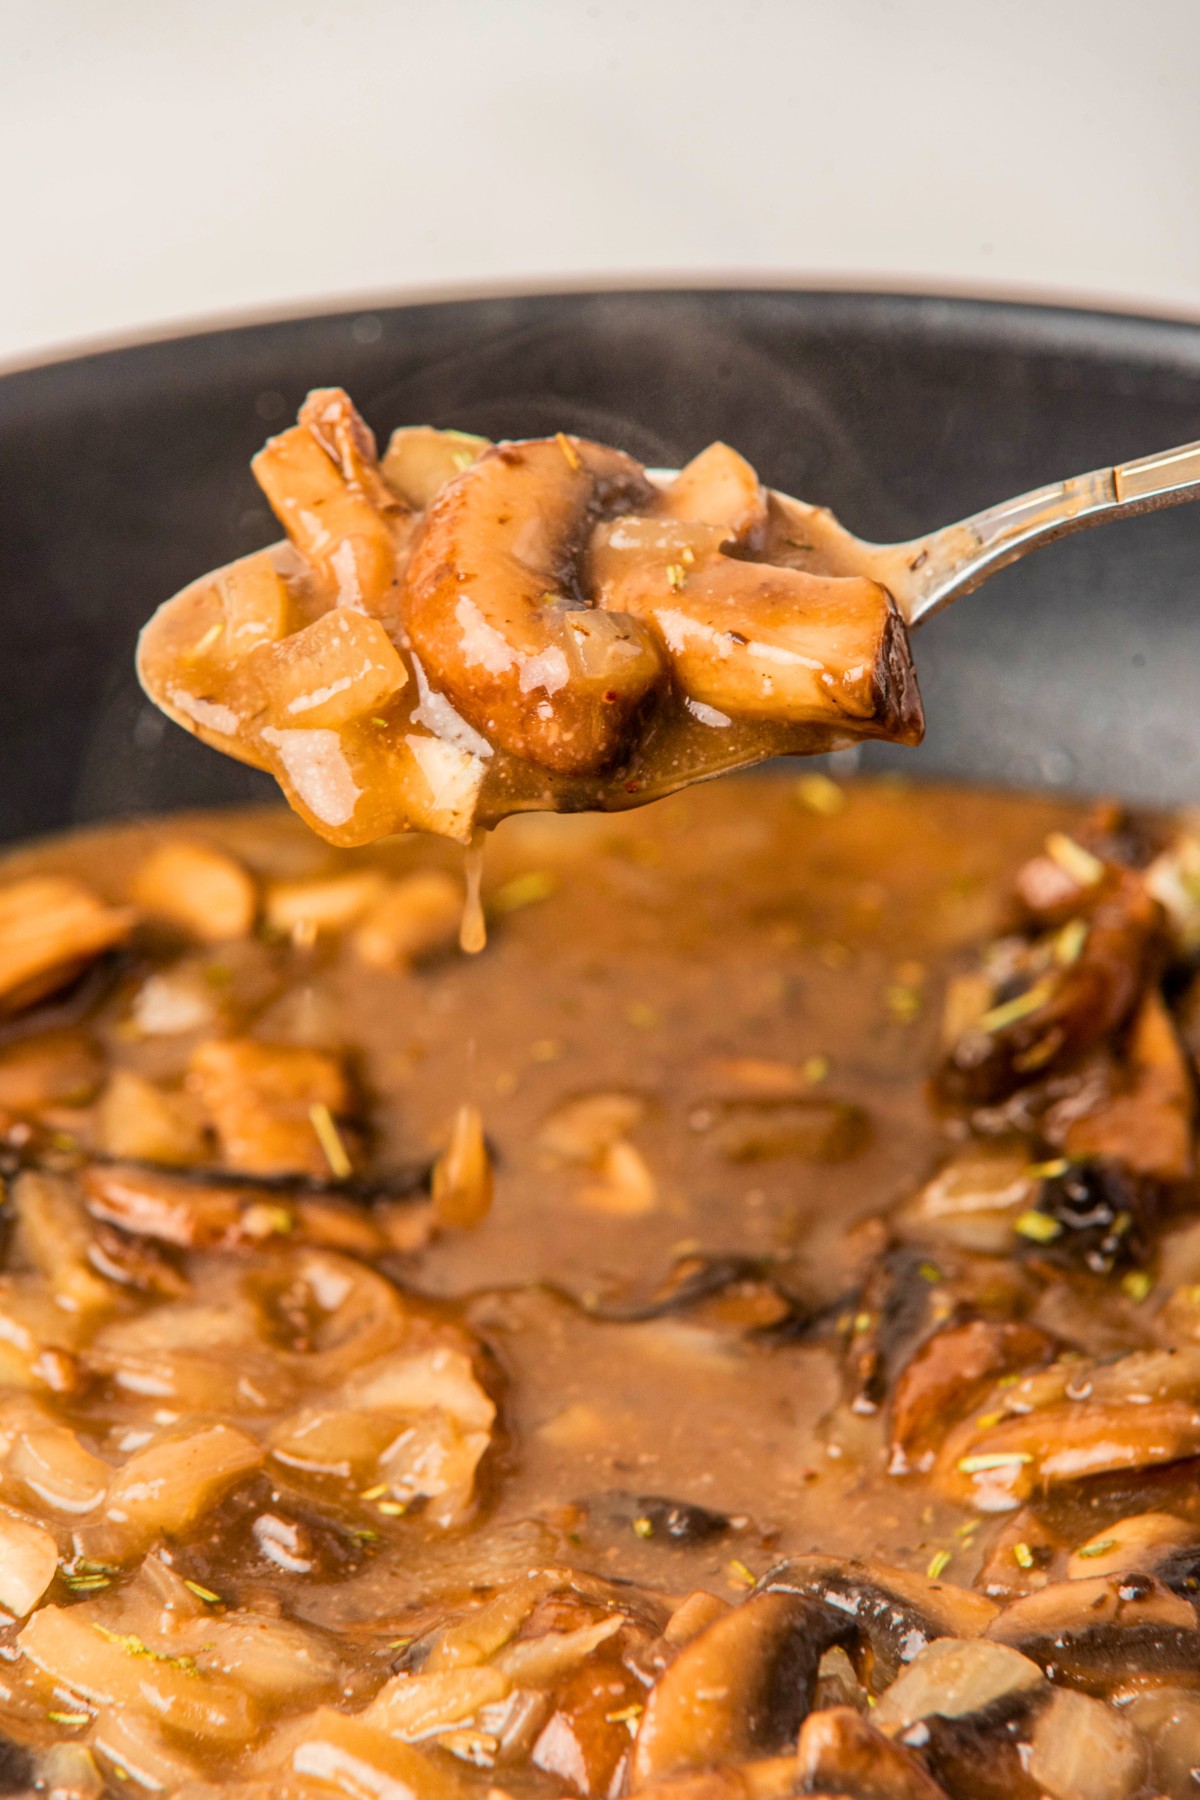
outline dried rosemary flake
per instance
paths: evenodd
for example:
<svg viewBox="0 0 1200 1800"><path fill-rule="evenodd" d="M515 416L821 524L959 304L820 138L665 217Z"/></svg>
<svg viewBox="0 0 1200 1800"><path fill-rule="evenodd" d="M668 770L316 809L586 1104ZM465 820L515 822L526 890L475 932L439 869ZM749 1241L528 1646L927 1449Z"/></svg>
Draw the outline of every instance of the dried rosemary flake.
<svg viewBox="0 0 1200 1800"><path fill-rule="evenodd" d="M408 1511L408 1503L392 1500L380 1500L377 1505L377 1511L381 1514L388 1517L401 1517Z"/></svg>
<svg viewBox="0 0 1200 1800"><path fill-rule="evenodd" d="M1100 1557L1115 1548L1118 1540L1110 1537L1084 1545L1076 1551L1076 1555L1085 1559Z"/></svg>
<svg viewBox="0 0 1200 1800"><path fill-rule="evenodd" d="M108 1641L117 1645L132 1657L169 1665L189 1674L194 1674L198 1672L195 1660L192 1656L179 1656L154 1650L135 1634L118 1632L94 1621L91 1628Z"/></svg>
<svg viewBox="0 0 1200 1800"><path fill-rule="evenodd" d="M1148 1297L1153 1286L1153 1277L1145 1270L1134 1270L1129 1272L1122 1278L1121 1289L1126 1296L1136 1303L1141 1303Z"/></svg>
<svg viewBox="0 0 1200 1800"><path fill-rule="evenodd" d="M368 1489L362 1490L359 1497L365 1501L370 1502L383 1498L388 1492L388 1483L381 1483Z"/></svg>
<svg viewBox="0 0 1200 1800"><path fill-rule="evenodd" d="M942 1271L932 1262L925 1261L918 1265L918 1272L922 1279L931 1284L938 1284L943 1278Z"/></svg>
<svg viewBox="0 0 1200 1800"><path fill-rule="evenodd" d="M1086 887L1094 885L1100 881L1104 874L1104 862L1067 834L1055 831L1048 834L1044 844L1046 852L1079 886Z"/></svg>
<svg viewBox="0 0 1200 1800"><path fill-rule="evenodd" d="M853 1321L853 1330L855 1334L860 1335L866 1332L871 1328L872 1316L869 1312L864 1311L855 1315Z"/></svg>
<svg viewBox="0 0 1200 1800"><path fill-rule="evenodd" d="M1054 1179L1066 1173L1070 1165L1068 1158L1062 1157L1028 1165L1025 1172L1028 1178L1032 1180L1043 1180Z"/></svg>
<svg viewBox="0 0 1200 1800"><path fill-rule="evenodd" d="M327 1102L314 1102L309 1109L309 1117L332 1174L338 1180L347 1180L352 1172L352 1166Z"/></svg>
<svg viewBox="0 0 1200 1800"><path fill-rule="evenodd" d="M582 466L581 460L575 446L563 431L559 431L556 435L556 441L570 469L574 472L579 472Z"/></svg>
<svg viewBox="0 0 1200 1800"><path fill-rule="evenodd" d="M415 1640L411 1635L396 1638L388 1641L386 1648L398 1651L407 1650Z"/></svg>
<svg viewBox="0 0 1200 1800"><path fill-rule="evenodd" d="M826 774L812 773L799 778L795 784L794 793L799 803L807 809L821 816L832 816L842 811L846 804L846 796L840 785Z"/></svg>
<svg viewBox="0 0 1200 1800"><path fill-rule="evenodd" d="M1060 1223L1048 1214L1031 1209L1022 1213L1015 1221L1013 1228L1016 1233L1037 1243L1049 1243L1061 1235L1062 1227Z"/></svg>
<svg viewBox="0 0 1200 1800"><path fill-rule="evenodd" d="M640 1516L632 1520L632 1528L635 1534L642 1539L650 1539L654 1534L654 1524L648 1517Z"/></svg>
<svg viewBox="0 0 1200 1800"><path fill-rule="evenodd" d="M205 1603L214 1605L223 1603L220 1595L199 1583L185 1578L184 1583L185 1587Z"/></svg>
<svg viewBox="0 0 1200 1800"><path fill-rule="evenodd" d="M886 988L884 994L885 1006L894 1019L902 1023L908 1023L915 1019L921 1010L922 996L916 988L903 983L893 983Z"/></svg>
<svg viewBox="0 0 1200 1800"><path fill-rule="evenodd" d="M224 631L224 625L223 621L218 621L208 628L186 654L192 658L199 658L206 654L216 643Z"/></svg>
<svg viewBox="0 0 1200 1800"><path fill-rule="evenodd" d="M956 1466L961 1473L969 1475L1023 1465L1031 1463L1033 1459L1031 1453L1011 1451L973 1454L960 1458Z"/></svg>
<svg viewBox="0 0 1200 1800"><path fill-rule="evenodd" d="M681 591L687 583L687 571L682 563L672 563L667 566L667 577L670 587L675 591Z"/></svg>
<svg viewBox="0 0 1200 1800"><path fill-rule="evenodd" d="M634 1703L605 1714L606 1722L615 1724L620 1723L632 1723L641 1717L645 1707L640 1703Z"/></svg>
<svg viewBox="0 0 1200 1800"><path fill-rule="evenodd" d="M973 1518L956 1527L955 1533L957 1537L965 1541L975 1534L981 1523L981 1519Z"/></svg>
<svg viewBox="0 0 1200 1800"><path fill-rule="evenodd" d="M1035 1559L1031 1547L1023 1541L1016 1543L1013 1547L1013 1557L1020 1567L1027 1570L1033 1568Z"/></svg>
<svg viewBox="0 0 1200 1800"><path fill-rule="evenodd" d="M1089 927L1083 919L1072 919L1063 926L1054 939L1053 951L1056 962L1062 967L1069 967L1077 960L1083 949L1087 939Z"/></svg>
<svg viewBox="0 0 1200 1800"><path fill-rule="evenodd" d="M87 1713L79 1713L51 1710L46 1713L47 1721L66 1726L82 1726L90 1723L91 1715Z"/></svg>
<svg viewBox="0 0 1200 1800"><path fill-rule="evenodd" d="M507 914L547 899L555 892L558 884L554 875L548 872L533 870L514 877L502 885L490 899L490 909L501 914Z"/></svg>
<svg viewBox="0 0 1200 1800"><path fill-rule="evenodd" d="M987 1011L979 1022L979 1029L988 1034L992 1034L1002 1030L1040 1009L1052 996L1055 986L1054 978L1043 978L1034 984L1024 993Z"/></svg>
<svg viewBox="0 0 1200 1800"><path fill-rule="evenodd" d="M755 1586L757 1579L745 1562L735 1557L727 1565L727 1573L730 1579L737 1585L748 1588Z"/></svg>
<svg viewBox="0 0 1200 1800"><path fill-rule="evenodd" d="M926 1573L929 1580L936 1581L942 1576L952 1560L953 1552L947 1549L941 1549L935 1553L928 1564Z"/></svg>

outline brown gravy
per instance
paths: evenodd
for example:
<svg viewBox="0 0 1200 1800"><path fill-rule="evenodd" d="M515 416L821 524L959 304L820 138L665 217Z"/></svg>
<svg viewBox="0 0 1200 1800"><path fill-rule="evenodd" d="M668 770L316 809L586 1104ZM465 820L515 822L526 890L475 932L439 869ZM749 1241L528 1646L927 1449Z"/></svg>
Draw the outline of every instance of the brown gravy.
<svg viewBox="0 0 1200 1800"><path fill-rule="evenodd" d="M485 877L487 952L461 955L456 853L427 839L333 852L282 812L163 820L62 838L9 856L0 895L0 1107L11 1189L0 1359L0 1730L70 1792L204 1795L673 1793L889 1792L936 1797L1020 1793L1030 1757L1060 1800L1100 1790L1078 1744L1096 1741L1115 1797L1189 1792L1200 1640L1187 1582L1200 1548L1196 1487L1200 1253L1191 1221L1193 839L1056 800L806 776L747 779L672 798L648 814L511 820L496 836ZM909 1724L948 1704L925 1640L965 1646L960 1733L903 1736L900 1697L928 1669ZM692 1667L702 1643L734 1696L726 1723L698 1730ZM792 1700L765 1702L746 1672L815 1644ZM27 903L59 933L38 962L23 884L57 878L87 893L40 889Z"/></svg>

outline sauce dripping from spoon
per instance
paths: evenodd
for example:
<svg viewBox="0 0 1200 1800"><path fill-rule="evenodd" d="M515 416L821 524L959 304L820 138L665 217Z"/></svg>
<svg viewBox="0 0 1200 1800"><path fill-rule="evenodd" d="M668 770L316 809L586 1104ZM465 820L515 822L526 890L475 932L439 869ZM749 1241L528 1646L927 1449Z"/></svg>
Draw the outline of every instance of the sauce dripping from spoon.
<svg viewBox="0 0 1200 1800"><path fill-rule="evenodd" d="M459 936L460 949L466 954L477 955L486 947L487 937L486 921L481 899L481 886L486 833L482 828L473 833L471 841L464 854L464 869L466 886L463 913Z"/></svg>

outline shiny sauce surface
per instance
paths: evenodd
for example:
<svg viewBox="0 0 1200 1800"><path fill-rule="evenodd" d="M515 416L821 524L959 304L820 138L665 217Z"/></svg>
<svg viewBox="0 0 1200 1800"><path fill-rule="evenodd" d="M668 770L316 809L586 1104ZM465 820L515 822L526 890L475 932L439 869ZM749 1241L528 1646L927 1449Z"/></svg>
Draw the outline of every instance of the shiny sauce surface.
<svg viewBox="0 0 1200 1800"><path fill-rule="evenodd" d="M1191 1221L1195 843L1185 821L1139 820L1057 799L807 775L748 777L676 796L639 815L515 818L494 834L484 867L485 951L460 952L461 853L425 838L333 851L282 811L167 818L49 840L6 857L0 894L0 1113L10 1185L0 1368L0 1727L29 1777L62 1772L65 1792L509 1794L670 1793L685 1777L717 1796L796 1792L962 1794L1018 1741L1064 1800L1093 1776L1063 1771L1064 1743L1109 1731L1115 1797L1185 1792L1200 1659L1188 1571L1200 1562L1200 1250ZM966 1646L957 1747L903 1734L948 1701L931 1644ZM704 1681L730 1688L729 1716L700 1730ZM808 1644L783 1703L769 1670ZM1027 1793L1017 1755L999 1793Z"/></svg>

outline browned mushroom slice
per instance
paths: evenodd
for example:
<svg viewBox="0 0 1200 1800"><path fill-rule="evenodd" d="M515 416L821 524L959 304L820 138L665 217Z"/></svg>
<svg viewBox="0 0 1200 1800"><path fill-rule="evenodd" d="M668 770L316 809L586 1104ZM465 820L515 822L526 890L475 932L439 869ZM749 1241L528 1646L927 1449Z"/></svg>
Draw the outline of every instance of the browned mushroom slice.
<svg viewBox="0 0 1200 1800"><path fill-rule="evenodd" d="M80 882L57 875L35 875L0 887L0 1016L19 1012L71 983L97 957L126 941L135 917L130 909L109 907Z"/></svg>
<svg viewBox="0 0 1200 1800"><path fill-rule="evenodd" d="M879 737L910 744L920 743L925 725L905 627L887 591L866 578L816 576L802 571L710 554L667 564L635 545L635 553L613 560L625 528L619 524L609 531L607 552L599 564L599 603L648 622L665 649L676 681L689 701L728 718L821 727L858 738Z"/></svg>
<svg viewBox="0 0 1200 1800"><path fill-rule="evenodd" d="M768 513L766 494L753 467L728 445L718 440L694 457L664 489L651 508L654 517L718 527L722 543L750 550L759 549L766 530Z"/></svg>
<svg viewBox="0 0 1200 1800"><path fill-rule="evenodd" d="M962 1415L991 1381L1012 1371L1048 1361L1055 1350L1052 1338L1035 1326L1013 1322L976 1320L938 1331L921 1346L902 1370L893 1391L891 1425L891 1471L896 1474L930 1467L948 1424Z"/></svg>
<svg viewBox="0 0 1200 1800"><path fill-rule="evenodd" d="M939 1636L968 1637L982 1633L997 1613L993 1602L973 1591L877 1563L812 1555L789 1559L763 1577L759 1591L792 1593L818 1603L847 1623L855 1664L875 1692L888 1686L899 1670Z"/></svg>
<svg viewBox="0 0 1200 1800"><path fill-rule="evenodd" d="M1061 1362L995 1393L992 1411L949 1432L937 1460L938 1480L948 1493L985 1511L1010 1511L1037 1489L1098 1474L1147 1468L1173 1462L1200 1453L1200 1414L1194 1397L1200 1384L1200 1346L1169 1351L1134 1352L1108 1364L1083 1361Z"/></svg>
<svg viewBox="0 0 1200 1800"><path fill-rule="evenodd" d="M1173 1513L1146 1510L1115 1521L1075 1547L1066 1567L1067 1579L1078 1579L1134 1571L1155 1574L1175 1592L1200 1592L1194 1573L1200 1564L1200 1537L1195 1526Z"/></svg>
<svg viewBox="0 0 1200 1800"><path fill-rule="evenodd" d="M217 1137L223 1162L230 1169L262 1174L350 1175L351 1162L339 1123L352 1109L351 1089L339 1059L328 1053L296 1046L266 1044L247 1039L211 1040L200 1045L191 1058L188 1083Z"/></svg>
<svg viewBox="0 0 1200 1800"><path fill-rule="evenodd" d="M956 1800L1046 1800L1042 1790L1031 1784L1024 1770L1032 1731L1051 1693L1039 1666L1012 1648L984 1639L956 1640L948 1637L929 1644L881 1697L871 1719L880 1731L918 1750L940 1784Z"/></svg>
<svg viewBox="0 0 1200 1800"><path fill-rule="evenodd" d="M810 1714L801 1727L798 1743L798 1770L805 1792L847 1794L857 1800L945 1800L945 1790L935 1781L914 1754L885 1736L851 1707L838 1707Z"/></svg>
<svg viewBox="0 0 1200 1800"><path fill-rule="evenodd" d="M646 1701L634 1749L631 1786L640 1790L684 1770L781 1751L792 1742L809 1705L821 1655L835 1641L849 1633L849 1625L828 1608L797 1593L760 1592L715 1621L690 1641L657 1682Z"/></svg>
<svg viewBox="0 0 1200 1800"><path fill-rule="evenodd" d="M1200 1687L1200 1633L1194 1608L1149 1574L1132 1572L1055 1583L1015 1601L996 1617L988 1629L989 1639L1007 1644L1040 1665L1053 1680L1102 1695L1138 1678L1165 1679Z"/></svg>
<svg viewBox="0 0 1200 1800"><path fill-rule="evenodd" d="M1167 1008L1157 991L1148 995L1133 1019L1119 1083L1113 1091L1068 1124L1061 1146L1073 1160L1101 1157L1112 1159L1141 1174L1169 1182L1184 1180L1193 1168L1192 1134L1194 1113L1193 1079Z"/></svg>
<svg viewBox="0 0 1200 1800"><path fill-rule="evenodd" d="M589 528L599 516L647 504L653 495L638 464L619 452L560 434L560 438L497 446L440 492L425 515L408 572L404 598L405 621L415 651L436 687L447 695L464 718L490 741L547 769L570 775L597 772L621 758L643 701L664 680L664 663L642 623L584 605L576 566Z"/></svg>
<svg viewBox="0 0 1200 1800"><path fill-rule="evenodd" d="M380 471L389 488L407 506L418 511L426 509L443 486L474 463L491 445L488 439L461 431L423 426L400 427L392 433L380 464Z"/></svg>
<svg viewBox="0 0 1200 1800"><path fill-rule="evenodd" d="M936 1078L946 1098L975 1105L998 1101L1097 1044L1125 1022L1141 995L1162 921L1162 911L1136 875L1122 871L1111 878L1094 905L1083 941L1069 963L1052 965L1040 975L1031 966L1026 989L992 1006L952 1047Z"/></svg>
<svg viewBox="0 0 1200 1800"><path fill-rule="evenodd" d="M361 1205L334 1196L241 1185L235 1182L185 1178L141 1165L95 1164L85 1169L81 1178L88 1213L130 1235L183 1249L228 1250L257 1246L279 1239L363 1255L377 1254L390 1246L389 1237Z"/></svg>
<svg viewBox="0 0 1200 1800"><path fill-rule="evenodd" d="M391 526L404 520L407 510L379 474L373 437L342 389L328 389L311 392L301 411L299 424L268 442L251 464L258 481L326 603L386 617L394 615L399 583L396 536Z"/></svg>

